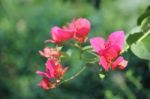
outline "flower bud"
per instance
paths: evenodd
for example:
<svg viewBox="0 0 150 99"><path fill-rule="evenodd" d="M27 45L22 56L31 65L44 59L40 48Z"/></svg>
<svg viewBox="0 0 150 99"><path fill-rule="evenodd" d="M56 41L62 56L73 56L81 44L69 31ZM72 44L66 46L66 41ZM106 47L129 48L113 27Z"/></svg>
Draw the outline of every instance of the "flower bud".
<svg viewBox="0 0 150 99"><path fill-rule="evenodd" d="M90 31L91 26L89 21L87 19L83 18L78 18L80 19L75 20L74 19L70 25L70 28L73 28L74 32L74 36L72 37L76 40L75 41L82 43L84 43L87 36Z"/></svg>

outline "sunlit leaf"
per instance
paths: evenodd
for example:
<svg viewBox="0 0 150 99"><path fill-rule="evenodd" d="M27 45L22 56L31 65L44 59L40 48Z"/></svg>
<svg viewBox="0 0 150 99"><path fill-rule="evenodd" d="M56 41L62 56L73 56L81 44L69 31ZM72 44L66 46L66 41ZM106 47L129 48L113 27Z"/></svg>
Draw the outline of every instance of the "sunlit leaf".
<svg viewBox="0 0 150 99"><path fill-rule="evenodd" d="M138 33L131 34L129 35L126 41L127 41L128 45L131 45L137 41L140 37L144 35L144 33L140 32L136 32Z"/></svg>
<svg viewBox="0 0 150 99"><path fill-rule="evenodd" d="M143 34L142 30L140 26L136 26L138 27L133 28L129 33L127 36L126 41L129 46L136 42L140 37L144 35L144 32Z"/></svg>
<svg viewBox="0 0 150 99"><path fill-rule="evenodd" d="M142 59L150 60L150 36L147 36L146 38L141 41L136 43L131 46L131 49L134 54L138 57Z"/></svg>

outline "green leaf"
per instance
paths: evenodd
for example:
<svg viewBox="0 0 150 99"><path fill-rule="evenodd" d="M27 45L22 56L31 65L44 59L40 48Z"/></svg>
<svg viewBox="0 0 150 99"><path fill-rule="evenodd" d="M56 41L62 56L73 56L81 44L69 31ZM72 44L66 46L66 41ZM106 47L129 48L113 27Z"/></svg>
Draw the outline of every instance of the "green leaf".
<svg viewBox="0 0 150 99"><path fill-rule="evenodd" d="M142 23L141 26L141 28L143 32L147 32L150 28L150 16L146 18L145 18Z"/></svg>
<svg viewBox="0 0 150 99"><path fill-rule="evenodd" d="M72 50L70 49L69 48L66 52L69 57L72 55Z"/></svg>
<svg viewBox="0 0 150 99"><path fill-rule="evenodd" d="M130 34L126 40L129 46L130 45L131 45L137 41L140 37L144 35L144 33L140 32L136 32L138 33Z"/></svg>
<svg viewBox="0 0 150 99"><path fill-rule="evenodd" d="M144 19L150 16L150 11L149 11L147 12L146 12L139 17L137 21L137 25L141 25Z"/></svg>
<svg viewBox="0 0 150 99"><path fill-rule="evenodd" d="M99 78L104 79L105 78L105 74L101 73L99 74Z"/></svg>
<svg viewBox="0 0 150 99"><path fill-rule="evenodd" d="M136 26L138 27L133 28L129 33L127 36L126 41L129 46L136 42L142 35L143 37L144 32L143 34L140 26Z"/></svg>
<svg viewBox="0 0 150 99"><path fill-rule="evenodd" d="M144 19L150 16L150 6L148 6L144 13L139 17L137 21L137 25L141 25Z"/></svg>
<svg viewBox="0 0 150 99"><path fill-rule="evenodd" d="M56 47L58 48L58 50L62 50L63 46Z"/></svg>
<svg viewBox="0 0 150 99"><path fill-rule="evenodd" d="M94 63L98 61L99 60L97 55L94 53L90 51L83 51L81 54L81 59L82 59L89 63L93 63L94 61Z"/></svg>
<svg viewBox="0 0 150 99"><path fill-rule="evenodd" d="M138 18L137 23L137 24L141 26L142 32L147 32L150 28L150 6L148 6L144 13Z"/></svg>
<svg viewBox="0 0 150 99"><path fill-rule="evenodd" d="M62 52L61 51L62 55L61 58L67 58L71 57L72 53L72 50L70 49L66 50L68 51Z"/></svg>
<svg viewBox="0 0 150 99"><path fill-rule="evenodd" d="M134 54L138 57L142 59L145 59L150 61L150 35L148 36L141 41L136 43L137 44L132 44L131 49Z"/></svg>
<svg viewBox="0 0 150 99"><path fill-rule="evenodd" d="M146 11L150 11L150 4L146 9Z"/></svg>

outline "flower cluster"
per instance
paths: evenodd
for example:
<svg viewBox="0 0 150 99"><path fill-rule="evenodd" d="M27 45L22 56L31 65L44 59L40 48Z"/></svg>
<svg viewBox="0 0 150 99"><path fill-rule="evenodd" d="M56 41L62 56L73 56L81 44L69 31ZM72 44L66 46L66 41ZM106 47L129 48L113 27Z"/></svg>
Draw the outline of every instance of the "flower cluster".
<svg viewBox="0 0 150 99"><path fill-rule="evenodd" d="M59 61L60 55L61 57L61 52L58 52L60 51L56 48L52 48L46 47L43 51L39 51L40 55L46 58L47 58L47 60L45 64L45 72L37 70L36 73L41 76L42 76L43 79L42 80L38 85L42 88L47 90L48 89L55 88L58 83L59 83L62 78L62 77L66 71L67 71L68 67L63 68Z"/></svg>
<svg viewBox="0 0 150 99"><path fill-rule="evenodd" d="M41 76L42 76L42 81L37 85L40 87L46 90L54 88L59 84L62 79L62 78L64 74L68 69L68 67L63 68L60 62L60 58L62 54L61 51L58 50L57 46L54 48L46 47L42 50L44 51L39 51L40 55L46 58L47 60L45 64L45 72L37 70L36 73ZM64 26L61 28L57 26L54 26L50 31L52 39L46 41L46 42L50 42L56 44L56 45L61 44L63 44L65 42L71 40L69 39L73 39L77 42L80 43L84 43L87 36L90 30L90 22L86 19L82 18L78 18L80 19L73 19L73 21L72 22L68 24L68 27Z"/></svg>
<svg viewBox="0 0 150 99"><path fill-rule="evenodd" d="M93 48L97 53L100 57L100 59L99 64L102 65L103 68L107 71L111 68L113 70L117 69L115 68L124 69L126 67L128 62L125 60L124 59L121 55L120 57L120 52L122 51L123 45L125 41L125 36L123 31L117 31L115 32L114 32L109 36L107 41L104 40L104 38L100 37L91 38L90 41L91 44Z"/></svg>
<svg viewBox="0 0 150 99"><path fill-rule="evenodd" d="M51 38L51 39L45 41L49 43L54 43L56 46L54 48L46 47L41 51L39 51L40 55L46 58L47 60L45 64L45 71L36 71L36 73L42 77L42 81L37 85L41 87L41 88L46 89L46 90L54 88L58 85L59 85L63 77L63 76L68 69L68 67L64 67L61 65L61 61L62 51L59 49L57 48L61 45L62 47L65 42L69 42L71 39L75 41L73 42L76 44L70 44L75 46L77 44L81 52L86 51L83 49L87 46L79 46L80 45L82 45L82 43L85 43L88 33L90 32L91 26L90 22L86 19L84 18L80 18L78 19L73 19L71 23L68 23L68 25L61 28L62 27L55 26L50 30ZM125 42L125 35L123 31L117 31L110 34L107 41L103 40L105 39L101 37L95 37L90 39L90 43L97 55L95 56L99 56L100 60L99 63L105 71L112 69L112 70L119 69L123 70L127 65L128 63L121 55L121 51L123 50L123 46ZM89 49L90 53L93 53L93 50ZM82 54L84 53L79 53ZM78 72L77 75L79 74ZM71 79L73 78L72 76Z"/></svg>
<svg viewBox="0 0 150 99"><path fill-rule="evenodd" d="M84 43L87 36L90 31L91 26L89 21L87 19L83 18L78 18L80 19L73 19L73 21L72 22L67 25L69 26L64 26L61 28L57 26L55 26L51 29L50 33L51 31L51 35L52 39L46 41L46 42L50 42L58 44L64 43L66 41L73 39L77 42L82 43Z"/></svg>

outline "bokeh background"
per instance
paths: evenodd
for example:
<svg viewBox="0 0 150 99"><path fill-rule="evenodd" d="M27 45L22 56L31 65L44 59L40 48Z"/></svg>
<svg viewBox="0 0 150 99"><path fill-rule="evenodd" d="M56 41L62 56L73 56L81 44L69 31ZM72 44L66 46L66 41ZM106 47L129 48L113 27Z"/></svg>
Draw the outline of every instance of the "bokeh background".
<svg viewBox="0 0 150 99"><path fill-rule="evenodd" d="M150 2L147 0L0 0L0 99L150 99L150 64L148 61L140 59L133 54L130 50L126 53L124 55L127 60L129 60L129 64L125 71L114 71L107 74L105 79L100 79L98 75L99 73L99 68L98 64L90 64L86 70L82 74L76 78L59 86L55 89L47 91L37 87L37 83L41 80L41 77L35 74L36 69L44 70L43 66L45 61L37 52L47 46L44 41L50 38L49 30L55 25L61 26L69 22L75 17L84 17L90 20L92 25L92 29L90 33L89 32L89 37L100 36L106 37L113 31L119 30L123 30L127 33L135 27L137 19L144 11ZM71 67L65 76L64 79L69 77L81 69L81 68L84 63L80 60L78 60L78 50L74 50L72 56L68 59L64 59L63 65Z"/></svg>

